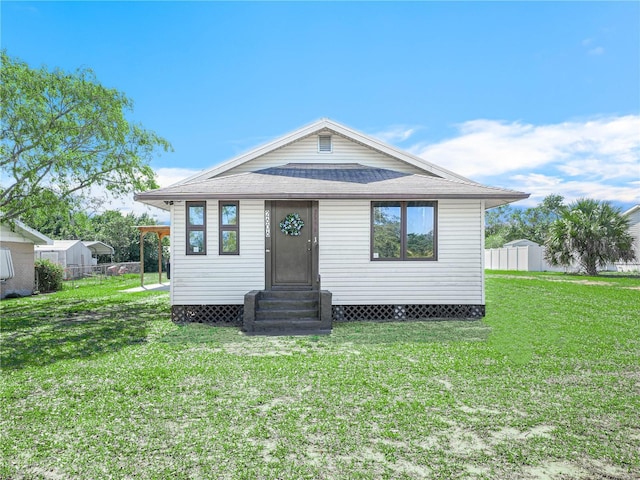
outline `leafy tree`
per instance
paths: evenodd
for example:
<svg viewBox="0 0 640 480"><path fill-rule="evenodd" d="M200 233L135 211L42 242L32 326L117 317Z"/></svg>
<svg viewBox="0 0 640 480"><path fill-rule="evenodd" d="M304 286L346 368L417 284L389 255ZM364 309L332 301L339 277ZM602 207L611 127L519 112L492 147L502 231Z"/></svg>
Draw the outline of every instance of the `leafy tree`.
<svg viewBox="0 0 640 480"><path fill-rule="evenodd" d="M539 205L525 209L517 209L507 205L488 210L485 216L485 248L495 248L503 246L507 242L519 239L528 239L540 244L544 244L551 223L557 219L563 206L563 196L553 194L546 196Z"/></svg>
<svg viewBox="0 0 640 480"><path fill-rule="evenodd" d="M118 211L111 210L91 218L96 232L95 239L113 246L115 251L114 262L133 262L140 261L140 233L136 225L156 225L157 221L145 213L139 216L131 214L123 215ZM158 237L154 234L145 234L144 239L144 262L145 272L157 272L158 260Z"/></svg>
<svg viewBox="0 0 640 480"><path fill-rule="evenodd" d="M25 223L53 239L78 240L95 240L95 233L93 224L90 215L84 211L75 208L70 203L67 211L58 211L48 214L44 209L32 210L24 214L22 219Z"/></svg>
<svg viewBox="0 0 640 480"><path fill-rule="evenodd" d="M1 127L0 132L0 170L3 180L0 190L0 208L5 222L17 219L34 210L41 210L52 216L63 214L88 196L88 187L102 187L116 196L157 187L149 161L158 149L169 151L171 147L167 140L127 120L126 115L132 110L133 102L119 91L102 86L90 69L80 69L73 73L67 73L61 70L33 69L23 62L9 56L3 49L1 55L0 76Z"/></svg>
<svg viewBox="0 0 640 480"><path fill-rule="evenodd" d="M147 224L151 224L148 222L139 222L133 214L123 215L118 211L111 210L103 213L92 218L92 222L95 233L95 239L111 245L115 249L114 262L119 262L140 261L140 256L139 240L140 234L134 225Z"/></svg>
<svg viewBox="0 0 640 480"><path fill-rule="evenodd" d="M559 195L548 195L538 206L521 210L514 210L509 221L508 241L525 238L540 244L544 244L547 236L550 225L559 217L563 204L563 197Z"/></svg>
<svg viewBox="0 0 640 480"><path fill-rule="evenodd" d="M485 214L485 248L498 248L503 246L508 240L507 240L509 229L508 221L513 212L512 206L507 205L504 205L487 210Z"/></svg>
<svg viewBox="0 0 640 480"><path fill-rule="evenodd" d="M598 268L617 261L631 261L635 259L635 254L632 247L633 239L629 232L629 220L622 216L620 209L614 207L608 202L589 199L580 199L561 210L560 217L551 224L546 244L546 258L553 265L559 265L570 266L575 263L579 264L581 270L590 275L597 275Z"/></svg>

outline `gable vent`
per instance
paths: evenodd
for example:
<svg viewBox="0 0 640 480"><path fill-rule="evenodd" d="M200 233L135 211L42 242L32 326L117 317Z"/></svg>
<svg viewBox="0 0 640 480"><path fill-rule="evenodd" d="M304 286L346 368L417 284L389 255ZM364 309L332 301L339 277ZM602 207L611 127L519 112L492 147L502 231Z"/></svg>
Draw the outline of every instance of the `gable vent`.
<svg viewBox="0 0 640 480"><path fill-rule="evenodd" d="M319 135L318 138L318 152L321 153L331 153L332 151L332 139L331 135Z"/></svg>

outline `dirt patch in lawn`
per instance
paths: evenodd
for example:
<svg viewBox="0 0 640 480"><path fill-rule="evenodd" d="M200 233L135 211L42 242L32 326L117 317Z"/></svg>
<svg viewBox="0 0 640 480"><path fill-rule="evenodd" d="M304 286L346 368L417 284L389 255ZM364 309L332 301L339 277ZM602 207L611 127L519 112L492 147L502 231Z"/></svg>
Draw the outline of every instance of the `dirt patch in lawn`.
<svg viewBox="0 0 640 480"><path fill-rule="evenodd" d="M538 466L528 466L523 469L523 478L529 480L553 480L558 479L593 480L597 479L618 480L633 480L636 476L625 471L621 468L599 462L593 462L588 464L580 465L574 463L557 461L548 461Z"/></svg>
<svg viewBox="0 0 640 480"><path fill-rule="evenodd" d="M553 439L556 426L542 424L529 429L520 430L512 427L502 427L487 434L469 429L459 424L454 424L450 427L433 432L418 443L410 441L378 439L367 445L363 445L351 455L341 455L328 459L322 456L327 451L319 446L327 443L325 438L316 438L317 442L306 453L308 461L316 465L321 464L330 471L336 471L335 460L339 463L370 465L373 473L381 477L385 475L402 476L419 479L432 478L442 465L429 463L429 452L446 452L451 464L466 473L461 478L516 478L526 480L565 480L569 479L584 480L590 479L633 480L634 475L623 469L601 461L589 460L572 462L548 459L534 465L526 465L491 463L484 463L487 457L496 458L497 451L504 449L505 444L522 446L528 442L538 442L542 439ZM428 459L424 465L414 462L416 450L425 452L417 457Z"/></svg>
<svg viewBox="0 0 640 480"><path fill-rule="evenodd" d="M346 342L339 345L334 345L329 349L322 345L305 339L293 340L289 337L273 337L266 336L262 337L252 337L248 339L242 338L235 342L221 344L224 351L229 354L243 356L267 357L274 356L290 356L296 354L329 354L344 353L358 355L361 353L356 350L351 342Z"/></svg>

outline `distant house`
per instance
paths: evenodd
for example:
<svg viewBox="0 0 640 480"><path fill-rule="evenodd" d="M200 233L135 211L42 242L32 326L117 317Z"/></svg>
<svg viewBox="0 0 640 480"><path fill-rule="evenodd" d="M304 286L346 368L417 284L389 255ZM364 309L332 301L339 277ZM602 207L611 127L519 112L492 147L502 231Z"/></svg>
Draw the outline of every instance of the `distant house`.
<svg viewBox="0 0 640 480"><path fill-rule="evenodd" d="M332 321L442 317L479 318L485 314L483 255L485 210L529 197L521 192L482 185L338 123L323 119L169 187L137 194L136 200L171 211L171 292L172 318L178 322L190 321L239 324L248 332L266 332L278 329L302 330L330 330Z"/></svg>
<svg viewBox="0 0 640 480"><path fill-rule="evenodd" d="M616 263L616 267L618 271L627 272L635 271L636 272L640 271L640 204L638 204L623 213L623 216L629 220L629 232L635 240L633 246L636 257L636 261L625 263Z"/></svg>
<svg viewBox="0 0 640 480"><path fill-rule="evenodd" d="M18 221L16 221L13 228L7 224L0 224L0 299L11 295L24 296L31 295L35 287L34 251L34 245L49 245L54 242L50 238Z"/></svg>

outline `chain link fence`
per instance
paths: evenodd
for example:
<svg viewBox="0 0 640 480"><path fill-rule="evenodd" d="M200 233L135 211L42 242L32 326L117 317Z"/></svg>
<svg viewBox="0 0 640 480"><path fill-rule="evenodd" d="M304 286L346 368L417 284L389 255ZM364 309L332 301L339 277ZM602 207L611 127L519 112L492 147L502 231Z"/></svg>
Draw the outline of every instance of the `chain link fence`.
<svg viewBox="0 0 640 480"><path fill-rule="evenodd" d="M101 282L112 277L117 277L126 274L140 274L140 262L119 262L117 263L112 263L93 265L70 265L64 268L63 280L72 282L76 280L85 279L95 279L97 283Z"/></svg>

